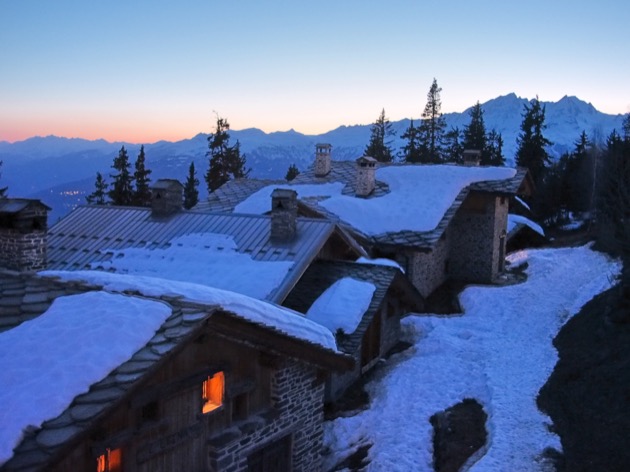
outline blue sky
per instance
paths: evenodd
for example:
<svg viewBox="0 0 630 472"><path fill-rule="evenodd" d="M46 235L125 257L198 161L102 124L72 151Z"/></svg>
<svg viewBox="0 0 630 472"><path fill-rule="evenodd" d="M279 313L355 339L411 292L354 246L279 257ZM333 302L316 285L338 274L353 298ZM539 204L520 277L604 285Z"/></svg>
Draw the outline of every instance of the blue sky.
<svg viewBox="0 0 630 472"><path fill-rule="evenodd" d="M627 49L630 44L630 2L606 0L587 2L558 0L525 2L445 0L338 1L146 1L0 0L0 140L16 141L35 135L54 135L149 143L160 139L177 140L212 131L215 112L228 119L233 129L256 127L268 132L292 129L314 135L342 125L371 123L383 107L391 120L419 116L426 102L426 95L434 77L442 88L442 112L462 111L475 103L513 92L522 97L555 101L566 95L575 95L607 113L630 113L630 63Z"/></svg>

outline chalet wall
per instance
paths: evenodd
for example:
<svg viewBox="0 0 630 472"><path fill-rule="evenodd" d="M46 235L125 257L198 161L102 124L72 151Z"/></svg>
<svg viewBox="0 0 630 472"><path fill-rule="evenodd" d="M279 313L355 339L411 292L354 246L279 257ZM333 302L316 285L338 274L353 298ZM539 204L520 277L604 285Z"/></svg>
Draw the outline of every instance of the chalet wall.
<svg viewBox="0 0 630 472"><path fill-rule="evenodd" d="M247 470L249 456L282 438L287 438L290 446L291 471L316 471L321 469L321 459L324 386L315 367L290 359L280 359L257 350L216 336L209 332L195 341L190 343L152 376L130 399L120 406L102 422L98 430L67 454L65 459L54 468L55 472L75 470L95 470L96 457L108 449L121 449L123 471L164 472L177 470L234 472ZM225 392L222 406L213 411L202 414L201 382L217 370L225 373Z"/></svg>
<svg viewBox="0 0 630 472"><path fill-rule="evenodd" d="M449 254L449 239L451 236L451 228L449 227L444 235L436 244L432 251L428 252L412 252L409 258L409 262L407 268L407 276L423 297L427 297L438 287L445 282L447 275L447 262L450 263Z"/></svg>
<svg viewBox="0 0 630 472"><path fill-rule="evenodd" d="M477 193L469 196L453 219L449 228L453 235L450 242L451 248L451 255L449 267L449 275L456 279L469 282L484 283L491 283L503 268L502 259L505 253L505 239L504 235L507 223L507 216L508 204L506 198L487 194Z"/></svg>
<svg viewBox="0 0 630 472"><path fill-rule="evenodd" d="M380 353L373 363L369 364L366 369L362 366L361 351L361 345L351 354L355 361L354 368L343 373L331 373L327 381L326 388L325 401L330 402L335 401L340 398L347 389L359 380L363 372L370 369L378 360L396 345L400 338L401 327L400 322L404 309L397 298L392 297L388 294L375 316L379 316L381 321L380 342Z"/></svg>
<svg viewBox="0 0 630 472"><path fill-rule="evenodd" d="M47 234L45 230L36 230L26 233L17 229L10 229L2 228L0 231L0 266L9 269L21 271L32 271L41 270L46 268L46 258Z"/></svg>

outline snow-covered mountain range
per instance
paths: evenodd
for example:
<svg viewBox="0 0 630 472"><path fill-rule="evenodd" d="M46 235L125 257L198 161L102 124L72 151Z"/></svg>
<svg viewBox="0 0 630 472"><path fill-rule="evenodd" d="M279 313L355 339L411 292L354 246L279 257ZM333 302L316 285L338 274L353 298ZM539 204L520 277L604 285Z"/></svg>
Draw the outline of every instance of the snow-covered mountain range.
<svg viewBox="0 0 630 472"><path fill-rule="evenodd" d="M111 171L111 164L122 144L128 149L131 162L135 161L140 145L118 142L111 143L103 140L72 139L49 136L32 138L14 143L0 142L0 158L4 163L1 172L0 185L9 187L9 196L39 198L52 207L51 222L62 216L74 206L85 202L85 195L93 191L95 175L98 170L107 177ZM321 142L333 144L333 158L337 160L353 159L361 155L370 137L370 123L365 125L343 126L319 135L305 135L293 130L269 133L257 129L231 130L231 141L239 140L251 171L250 177L267 178L282 178L290 164L296 164L300 170L310 166L314 156L314 144ZM577 98L565 96L557 102L542 102L546 107L546 136L554 143L550 150L556 156L571 148L583 129L593 141L602 142L613 129L621 130L622 115L610 115L599 112L592 105ZM207 134L200 133L192 138L176 142L159 141L145 146L147 166L152 170L152 179L167 177L185 180L189 164L194 161L201 182L200 189L202 199L206 196L203 176L207 169ZM502 134L504 141L504 152L509 164L513 163L517 137L527 99L510 94L490 100L482 105L487 131L494 129ZM444 114L448 127L462 128L470 122L469 109L461 113ZM397 153L403 143L400 136L409 125L409 119L392 122L396 135L391 141Z"/></svg>

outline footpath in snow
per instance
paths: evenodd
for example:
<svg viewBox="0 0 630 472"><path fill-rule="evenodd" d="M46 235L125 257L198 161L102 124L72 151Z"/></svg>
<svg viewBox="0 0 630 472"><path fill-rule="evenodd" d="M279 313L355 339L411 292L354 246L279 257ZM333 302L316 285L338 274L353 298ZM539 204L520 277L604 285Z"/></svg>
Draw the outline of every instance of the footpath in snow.
<svg viewBox="0 0 630 472"><path fill-rule="evenodd" d="M428 418L466 398L475 398L483 405L488 416L487 427L489 434L484 455L471 467L471 471L490 471L511 470L523 472L546 470L541 454L546 447L561 449L559 438L548 430L550 419L536 408L536 396L556 365L558 355L551 343L561 326L595 295L611 287L622 266L587 247L523 251L513 255L513 260L528 261L528 280L521 284L503 287L469 287L460 296L465 315L450 317L433 315L411 316L403 320L403 325L414 346L402 354L392 357L373 381L366 386L370 397L370 408L354 416L336 419L325 424L325 442L330 451L325 465L329 468L364 444L373 444L369 452L369 471L432 471L432 428Z"/></svg>

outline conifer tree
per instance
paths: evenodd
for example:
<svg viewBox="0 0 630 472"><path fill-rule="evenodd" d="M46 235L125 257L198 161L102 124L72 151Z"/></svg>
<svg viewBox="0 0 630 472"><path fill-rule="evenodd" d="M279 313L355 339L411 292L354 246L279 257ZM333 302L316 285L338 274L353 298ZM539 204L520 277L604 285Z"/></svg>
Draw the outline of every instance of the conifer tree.
<svg viewBox="0 0 630 472"><path fill-rule="evenodd" d="M503 148L504 142L501 133L496 132L493 128L488 134L486 140L486 151L485 153L487 161L487 165L498 166L504 166L505 162L505 158L503 154Z"/></svg>
<svg viewBox="0 0 630 472"><path fill-rule="evenodd" d="M95 188L94 192L87 196L86 200L88 204L104 205L106 203L107 189L108 185L103 178L101 173L97 171L95 183Z"/></svg>
<svg viewBox="0 0 630 472"><path fill-rule="evenodd" d="M421 148L421 162L430 163L438 163L442 161L443 155L443 149L442 145L446 124L445 120L441 112L441 101L440 94L442 90L438 85L435 77L427 95L427 102L424 110L422 114L422 121L419 127Z"/></svg>
<svg viewBox="0 0 630 472"><path fill-rule="evenodd" d="M545 108L536 97L530 103L530 105L525 104L523 116L523 120L520 127L521 131L517 139L517 143L518 147L516 155L516 162L518 166L522 166L528 168L535 183L542 177L545 169L551 162L549 155L546 148L552 144L543 134L546 127L545 122Z"/></svg>
<svg viewBox="0 0 630 472"><path fill-rule="evenodd" d="M119 205L128 206L132 204L133 198L132 177L129 170L130 166L129 160L126 149L122 146L117 157L115 158L112 166L118 173L109 175L113 178L113 182L109 191L108 195L113 205Z"/></svg>
<svg viewBox="0 0 630 472"><path fill-rule="evenodd" d="M190 163L188 175L184 187L184 203L183 205L185 209L190 209L197 205L199 198L199 194L198 189L199 181L196 176L196 172L194 162Z"/></svg>
<svg viewBox="0 0 630 472"><path fill-rule="evenodd" d="M151 206L151 192L149 187L151 170L145 168L145 157L144 146L142 145L138 156L135 163L135 170L133 178L135 181L135 189L133 199L133 204L139 206Z"/></svg>
<svg viewBox="0 0 630 472"><path fill-rule="evenodd" d="M217 116L217 121L215 131L208 136L209 151L205 154L209 157L209 168L205 176L206 181L209 193L214 191L231 179L247 177L250 170L245 168L246 160L245 155L241 156L240 149L240 144L238 140L234 146L230 146L229 125L227 120Z"/></svg>
<svg viewBox="0 0 630 472"><path fill-rule="evenodd" d="M8 187L0 187L0 198L4 198L8 189ZM0 160L0 168L2 167L3 163L4 162ZM0 178L1 176L1 171L0 173Z"/></svg>
<svg viewBox="0 0 630 472"><path fill-rule="evenodd" d="M452 127L444 136L444 161L447 162L461 164L463 161L463 151L464 149L461 142L461 131L456 127Z"/></svg>
<svg viewBox="0 0 630 472"><path fill-rule="evenodd" d="M365 155L370 156L380 162L391 162L393 159L393 154L391 148L391 140L387 139L395 135L391 124L388 118L386 118L384 109L383 109L375 122L371 125L371 134L369 142L364 151Z"/></svg>
<svg viewBox="0 0 630 472"><path fill-rule="evenodd" d="M420 136L418 128L414 124L413 118L412 120L411 118L409 126L405 132L401 136L402 139L406 140L406 144L402 148L400 156L405 163L417 163L421 161L421 145L419 141Z"/></svg>
<svg viewBox="0 0 630 472"><path fill-rule="evenodd" d="M299 170L295 164L294 163L289 166L289 167L285 176L285 180L290 181L294 179L300 174Z"/></svg>
<svg viewBox="0 0 630 472"><path fill-rule="evenodd" d="M487 165L489 160L486 153L487 143L487 138L485 125L483 115L483 111L479 102L477 102L469 111L470 120L469 124L464 126L463 135L463 142L462 144L464 149L477 150L481 151L481 165Z"/></svg>

